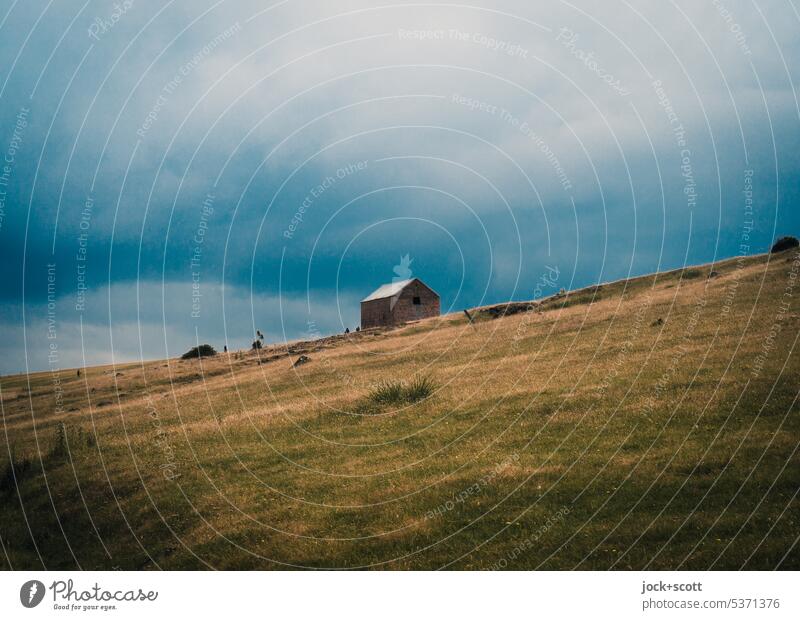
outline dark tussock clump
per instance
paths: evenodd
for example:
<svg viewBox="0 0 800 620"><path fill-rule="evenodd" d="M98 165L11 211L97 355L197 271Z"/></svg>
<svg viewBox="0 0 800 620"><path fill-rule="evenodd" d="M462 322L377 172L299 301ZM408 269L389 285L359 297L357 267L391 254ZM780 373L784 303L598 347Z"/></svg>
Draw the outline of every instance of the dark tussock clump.
<svg viewBox="0 0 800 620"><path fill-rule="evenodd" d="M424 377L416 377L405 389L405 397L408 402L417 402L425 399L431 396L435 389L435 384L430 378Z"/></svg>
<svg viewBox="0 0 800 620"><path fill-rule="evenodd" d="M415 403L431 396L435 388L434 382L430 379L426 377L417 377L407 384L397 380L389 381L385 381L375 386L369 395L368 400L375 404L384 405L398 405L408 403Z"/></svg>
<svg viewBox="0 0 800 620"><path fill-rule="evenodd" d="M796 237L790 236L784 236L776 241L769 252L774 253L780 252L794 248L800 246L800 241Z"/></svg>
<svg viewBox="0 0 800 620"><path fill-rule="evenodd" d="M209 344L202 344L194 347L181 356L182 360L192 359L202 357L208 357L216 355L217 351Z"/></svg>
<svg viewBox="0 0 800 620"><path fill-rule="evenodd" d="M370 401L379 404L396 404L401 403L404 399L404 391L403 384L399 381L384 381L374 387L368 397Z"/></svg>

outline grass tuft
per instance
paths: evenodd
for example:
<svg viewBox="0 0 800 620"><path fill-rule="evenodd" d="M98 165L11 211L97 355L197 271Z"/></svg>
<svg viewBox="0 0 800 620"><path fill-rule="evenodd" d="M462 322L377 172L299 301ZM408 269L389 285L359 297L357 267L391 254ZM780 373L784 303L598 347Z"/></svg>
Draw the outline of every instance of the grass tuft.
<svg viewBox="0 0 800 620"><path fill-rule="evenodd" d="M408 402L417 402L425 399L429 397L434 393L435 385L431 378L418 376L405 388L405 397Z"/></svg>
<svg viewBox="0 0 800 620"><path fill-rule="evenodd" d="M367 399L371 403L379 405L399 405L409 403L415 403L431 396L435 388L435 384L429 377L416 377L408 385L398 380L383 381L374 387Z"/></svg>
<svg viewBox="0 0 800 620"><path fill-rule="evenodd" d="M384 381L375 386L369 395L368 399L377 404L399 404L403 402L404 398L404 389L403 384L399 381Z"/></svg>

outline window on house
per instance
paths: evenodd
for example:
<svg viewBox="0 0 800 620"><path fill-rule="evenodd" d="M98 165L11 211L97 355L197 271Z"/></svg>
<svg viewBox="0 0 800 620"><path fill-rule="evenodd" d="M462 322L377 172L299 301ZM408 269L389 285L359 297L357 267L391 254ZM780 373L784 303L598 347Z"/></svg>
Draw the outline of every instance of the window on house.
<svg viewBox="0 0 800 620"><path fill-rule="evenodd" d="M421 305L421 300L419 296L414 296L413 299L413 305Z"/></svg>

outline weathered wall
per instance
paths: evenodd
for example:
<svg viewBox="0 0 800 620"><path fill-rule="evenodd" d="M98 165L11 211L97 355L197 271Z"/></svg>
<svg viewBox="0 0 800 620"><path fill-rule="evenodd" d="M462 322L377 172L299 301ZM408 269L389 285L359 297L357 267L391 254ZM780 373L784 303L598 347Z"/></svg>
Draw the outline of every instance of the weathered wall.
<svg viewBox="0 0 800 620"><path fill-rule="evenodd" d="M440 312L440 302L438 296L425 286L418 282L413 282L403 290L393 306L391 314L393 324L401 323L431 317L439 316ZM413 304L413 299L415 296L419 297L421 302L418 306Z"/></svg>
<svg viewBox="0 0 800 620"><path fill-rule="evenodd" d="M361 303L361 329L392 325L440 315L440 301L437 295L421 283L415 281L410 284L393 300L389 298L380 299ZM420 297L420 304L413 304L414 297Z"/></svg>
<svg viewBox="0 0 800 620"><path fill-rule="evenodd" d="M372 327L384 326L390 324L390 300L385 298L361 303L361 328L366 329Z"/></svg>

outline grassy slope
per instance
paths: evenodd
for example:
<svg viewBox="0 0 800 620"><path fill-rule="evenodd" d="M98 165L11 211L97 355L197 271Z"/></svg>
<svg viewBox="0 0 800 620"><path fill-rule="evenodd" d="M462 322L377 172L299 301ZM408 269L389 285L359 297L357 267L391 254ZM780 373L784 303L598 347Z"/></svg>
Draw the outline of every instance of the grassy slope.
<svg viewBox="0 0 800 620"><path fill-rule="evenodd" d="M19 495L7 481L0 493L0 536L6 568L265 568L293 565L318 567L461 568L800 568L799 534L800 434L797 288L760 374L753 367L778 314L795 254L717 263L718 278L707 279L708 267L647 277L601 287L594 302L586 292L543 304L540 310L469 325L463 316L453 315L374 335L364 333L308 351L313 361L294 370L285 356L260 365L253 356L163 362L62 372L63 412L56 411L51 374L0 378L4 429L0 437L0 471L8 472L8 451L32 463L21 475ZM357 416L374 382L389 379L410 380L415 374L433 377L439 387L431 399L397 410L385 406ZM171 461L180 477L167 481L162 466ZM55 440L59 422L66 423L66 443Z"/></svg>

